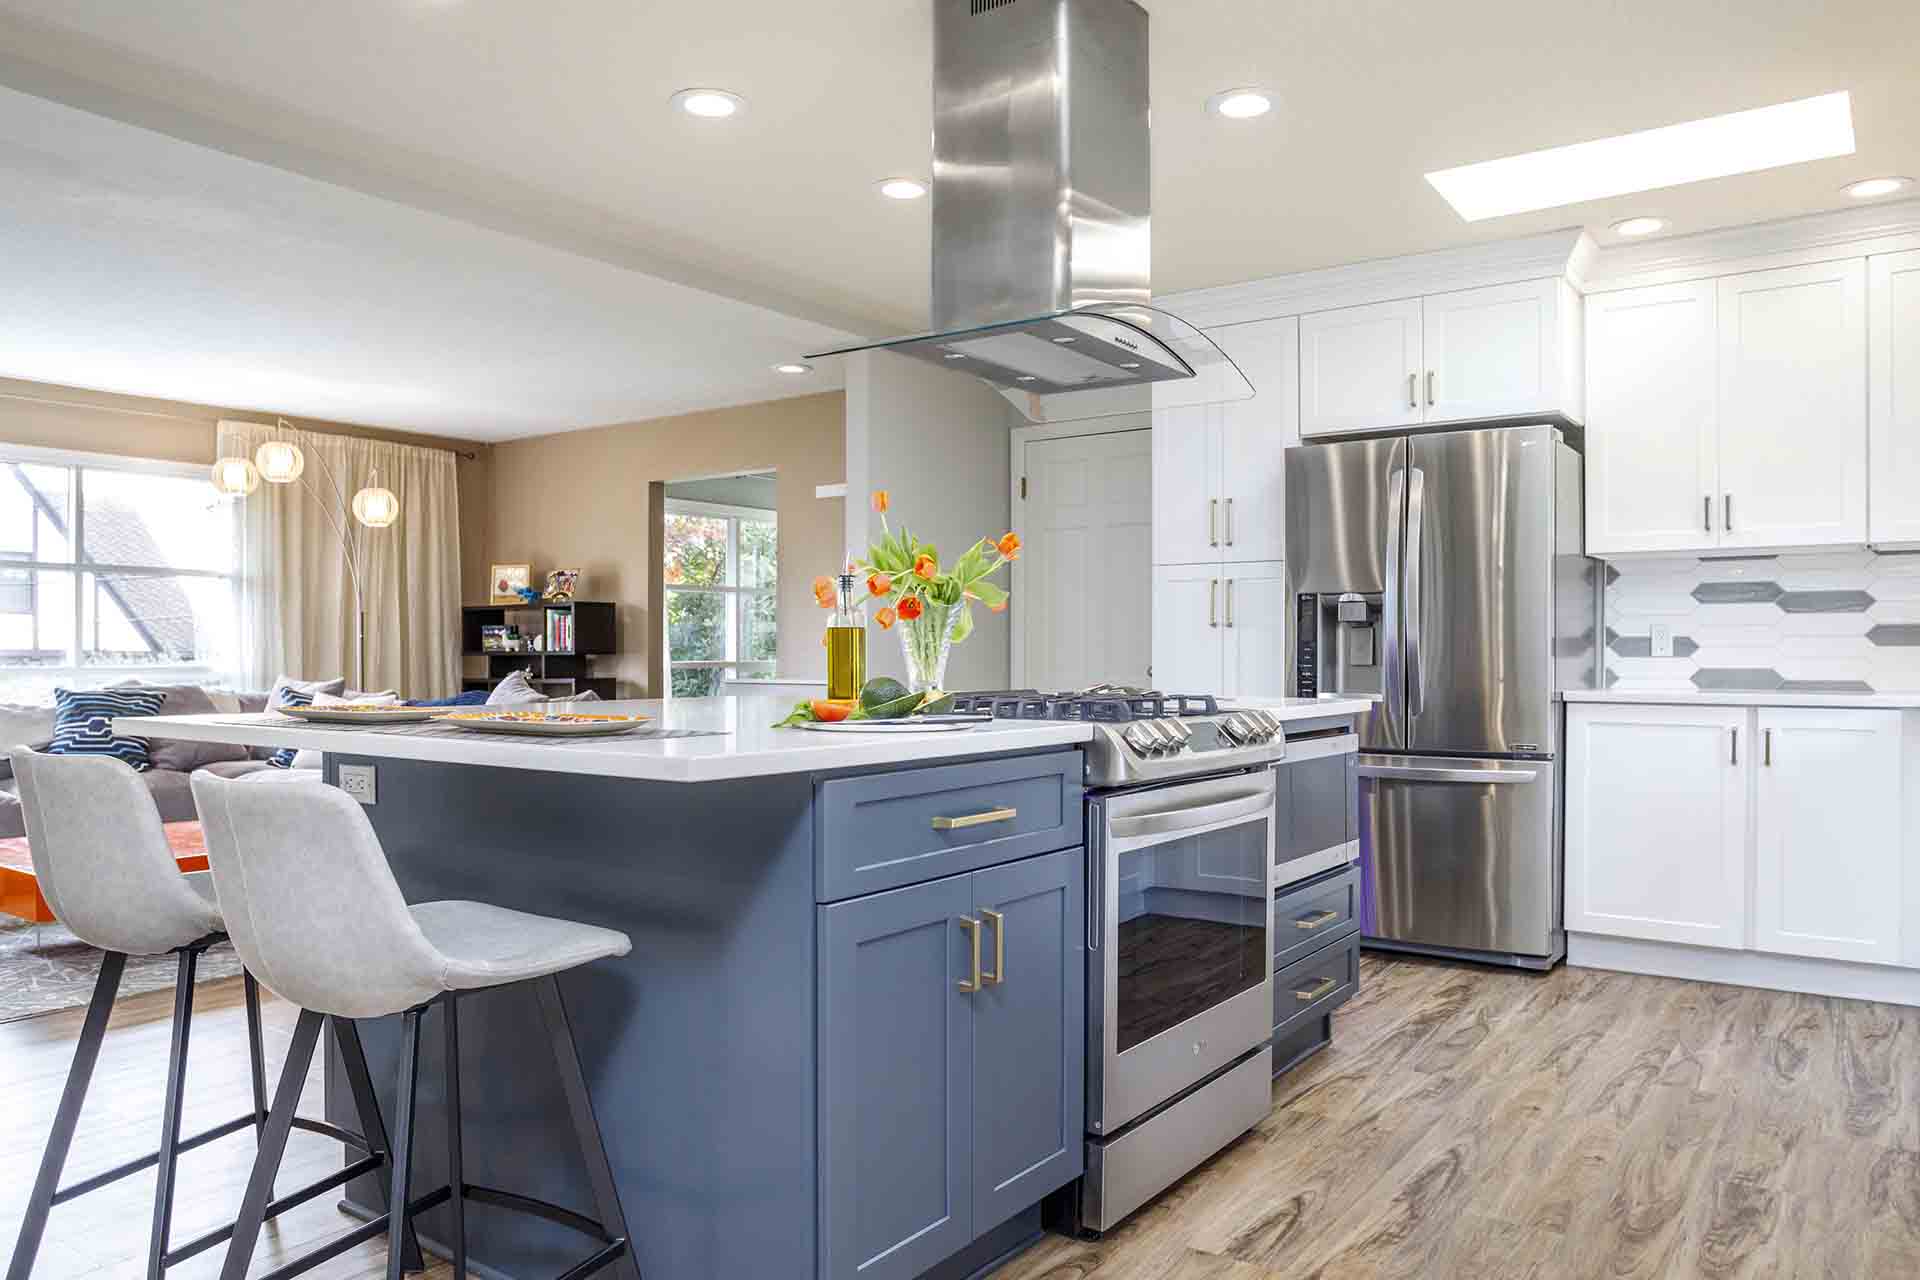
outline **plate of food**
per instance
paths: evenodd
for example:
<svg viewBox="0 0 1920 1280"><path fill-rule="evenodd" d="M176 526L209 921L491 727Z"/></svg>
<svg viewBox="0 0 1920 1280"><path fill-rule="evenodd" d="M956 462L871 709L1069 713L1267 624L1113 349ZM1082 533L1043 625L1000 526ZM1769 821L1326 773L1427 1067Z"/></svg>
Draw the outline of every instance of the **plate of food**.
<svg viewBox="0 0 1920 1280"><path fill-rule="evenodd" d="M555 737L601 736L631 732L650 722L650 716L518 710L482 711L442 713L435 716L435 722L475 731Z"/></svg>
<svg viewBox="0 0 1920 1280"><path fill-rule="evenodd" d="M315 723L352 724L382 724L416 722L432 719L441 712L440 708L406 706L394 703L340 703L326 706L283 706L275 708L280 714Z"/></svg>

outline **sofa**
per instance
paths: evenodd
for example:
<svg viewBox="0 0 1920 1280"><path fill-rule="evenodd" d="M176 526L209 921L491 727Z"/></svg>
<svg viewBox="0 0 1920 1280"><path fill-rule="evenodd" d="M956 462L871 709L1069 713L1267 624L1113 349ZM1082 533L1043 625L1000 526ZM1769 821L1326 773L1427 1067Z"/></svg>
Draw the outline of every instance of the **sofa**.
<svg viewBox="0 0 1920 1280"><path fill-rule="evenodd" d="M152 767L138 775L148 788L164 822L193 820L197 816L191 790L191 774L203 769L218 776L232 778L266 770L285 775L244 747L156 738L149 741ZM176 715L263 711L267 705L267 693L211 693L198 685L162 685L168 695L161 714ZM0 725L0 735L37 750L44 750L50 741L52 708L9 708ZM25 829L10 759L4 754L14 743L0 746L0 837L22 836ZM46 729L30 739L19 736L39 728L33 716L43 711ZM22 726L13 732L4 732L4 725Z"/></svg>

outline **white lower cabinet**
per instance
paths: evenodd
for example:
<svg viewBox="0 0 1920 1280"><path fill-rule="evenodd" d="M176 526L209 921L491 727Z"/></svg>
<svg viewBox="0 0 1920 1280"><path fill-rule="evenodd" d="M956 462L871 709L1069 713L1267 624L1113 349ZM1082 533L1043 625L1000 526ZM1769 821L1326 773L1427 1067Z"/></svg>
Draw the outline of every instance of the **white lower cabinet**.
<svg viewBox="0 0 1920 1280"><path fill-rule="evenodd" d="M1158 566L1155 571L1153 611L1153 686L1171 693L1213 693L1225 697L1284 696L1286 665L1287 589L1282 561L1234 564Z"/></svg>
<svg viewBox="0 0 1920 1280"><path fill-rule="evenodd" d="M1903 936L1920 930L1902 868L1906 858L1904 720L1898 710L1581 704L1568 707L1568 779L1566 845L1566 921L1569 932L1829 960L1901 965Z"/></svg>
<svg viewBox="0 0 1920 1280"><path fill-rule="evenodd" d="M1569 930L1726 948L1745 946L1747 844L1750 825L1746 765L1751 753L1748 710L1735 708L1596 704L1569 707L1566 824L1566 925Z"/></svg>
<svg viewBox="0 0 1920 1280"><path fill-rule="evenodd" d="M1901 957L1901 715L1899 711L1763 708L1758 711L1757 814L1753 945L1757 950L1840 960L1897 964Z"/></svg>

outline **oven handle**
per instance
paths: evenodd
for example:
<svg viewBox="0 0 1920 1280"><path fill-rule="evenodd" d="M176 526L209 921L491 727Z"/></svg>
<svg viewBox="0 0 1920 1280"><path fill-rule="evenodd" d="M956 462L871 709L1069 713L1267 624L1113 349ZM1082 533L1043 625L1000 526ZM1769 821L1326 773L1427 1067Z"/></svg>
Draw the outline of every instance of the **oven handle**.
<svg viewBox="0 0 1920 1280"><path fill-rule="evenodd" d="M1355 765L1354 770L1358 777L1417 782L1487 784L1520 784L1534 782L1539 775L1535 769L1480 769L1363 764Z"/></svg>
<svg viewBox="0 0 1920 1280"><path fill-rule="evenodd" d="M1275 797L1270 785L1256 792L1246 793L1218 802L1194 806L1180 806L1123 817L1110 818L1107 831L1116 839L1132 839L1162 835L1228 823L1234 820L1271 814Z"/></svg>

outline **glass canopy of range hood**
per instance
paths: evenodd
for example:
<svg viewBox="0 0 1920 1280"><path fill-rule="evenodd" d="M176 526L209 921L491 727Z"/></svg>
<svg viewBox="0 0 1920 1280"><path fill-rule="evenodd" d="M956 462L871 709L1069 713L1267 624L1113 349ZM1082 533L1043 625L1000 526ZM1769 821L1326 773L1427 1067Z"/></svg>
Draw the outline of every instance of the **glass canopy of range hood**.
<svg viewBox="0 0 1920 1280"><path fill-rule="evenodd" d="M1205 333L1168 312L1138 304L1095 304L1068 311L954 331L918 335L818 353L809 359L871 351L893 352L978 378L999 390L1031 423L1047 423L1240 401L1253 397L1254 389L1231 359Z"/></svg>

